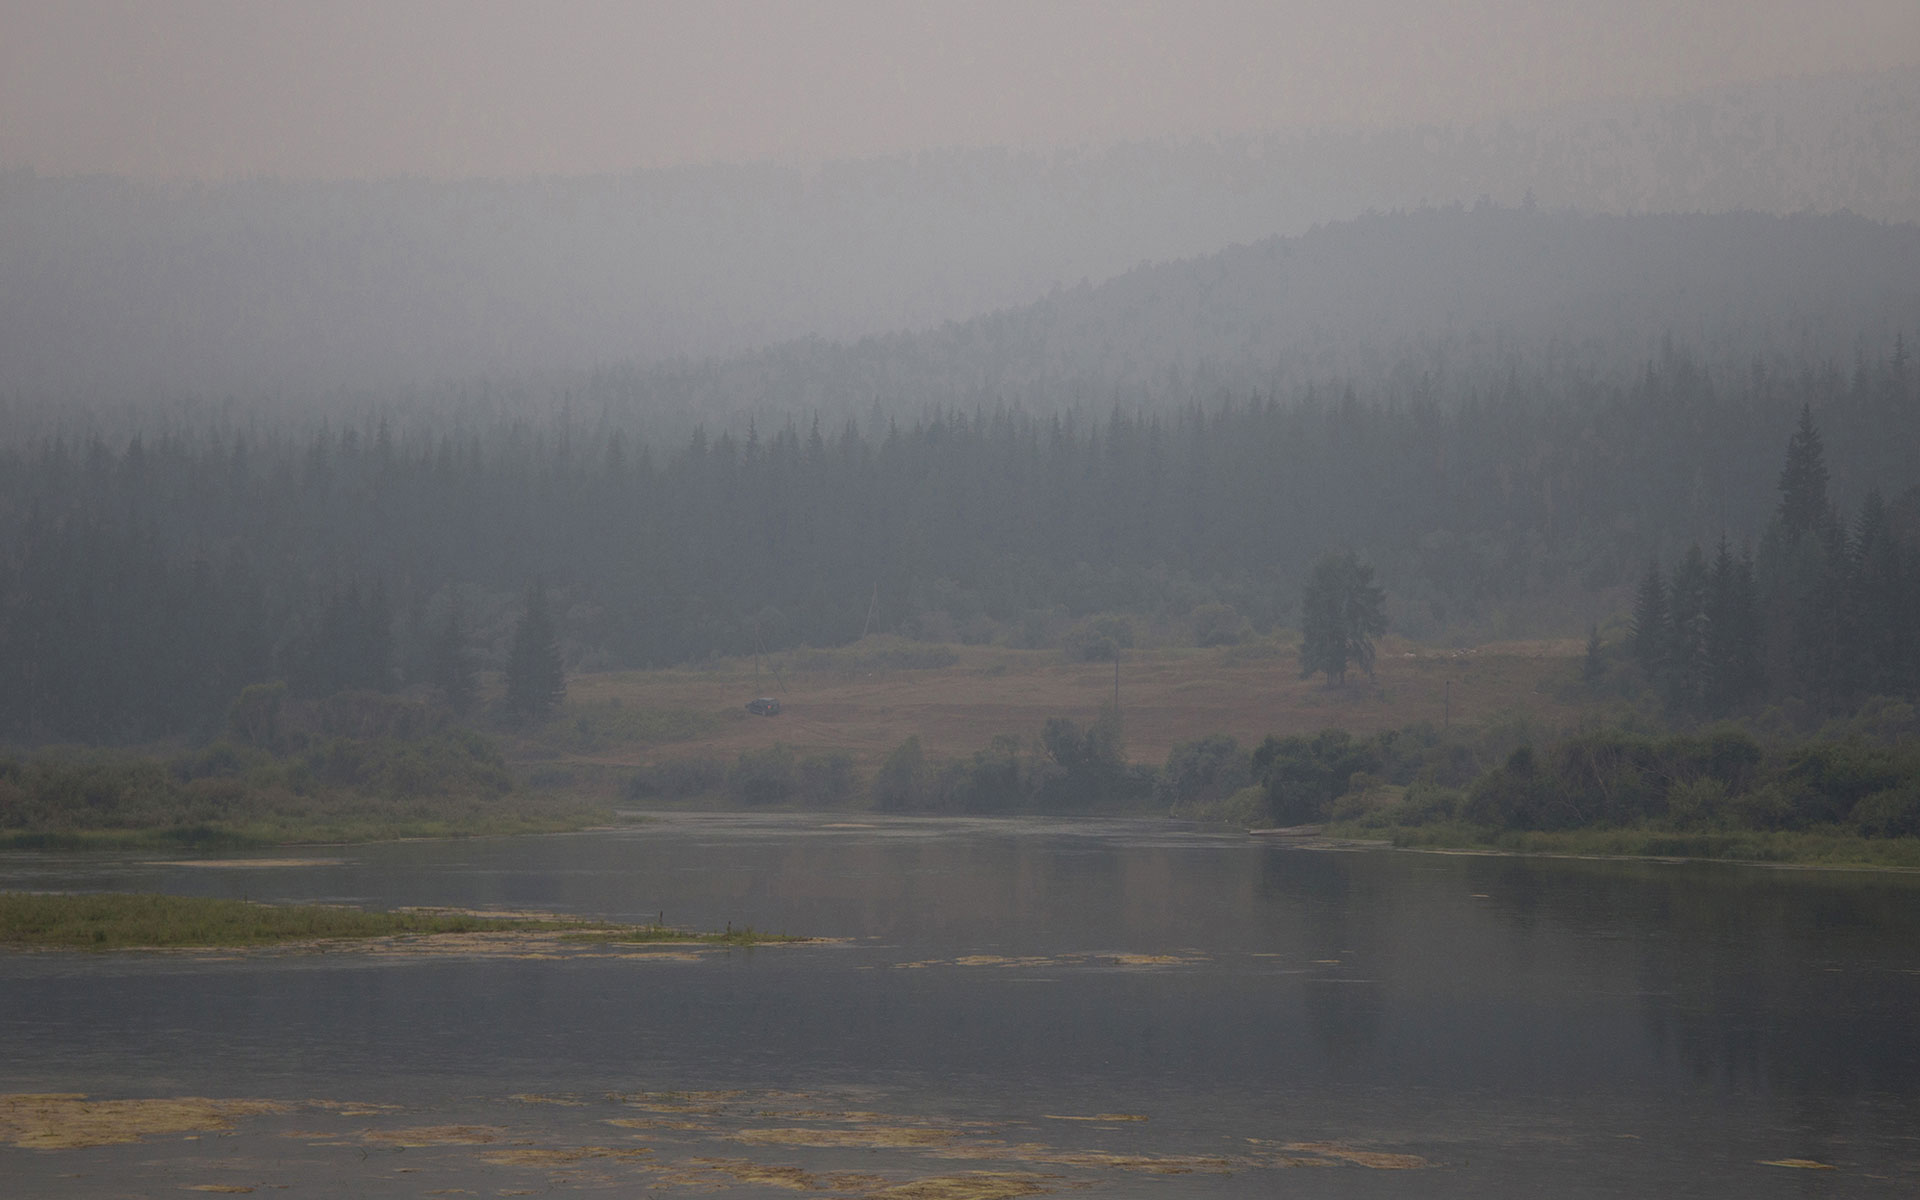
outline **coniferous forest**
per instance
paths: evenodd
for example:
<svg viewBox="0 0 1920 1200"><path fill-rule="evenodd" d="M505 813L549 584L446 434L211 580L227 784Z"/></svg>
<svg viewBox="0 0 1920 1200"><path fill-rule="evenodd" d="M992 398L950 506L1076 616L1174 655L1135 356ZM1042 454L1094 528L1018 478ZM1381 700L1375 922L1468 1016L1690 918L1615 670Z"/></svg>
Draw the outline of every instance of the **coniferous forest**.
<svg viewBox="0 0 1920 1200"><path fill-rule="evenodd" d="M506 666L532 594L568 668L658 666L800 646L835 646L881 630L932 641L1054 646L1101 613L1187 630L1199 616L1261 631L1297 627L1302 583L1323 553L1349 548L1376 569L1395 631L1431 640L1607 628L1677 715L1703 718L1789 695L1834 708L1865 695L1920 691L1912 614L1920 609L1920 397L1904 341L1853 368L1709 370L1675 346L1615 384L1579 375L1434 405L1375 400L1338 384L1174 409L1037 414L1007 407L831 424L807 418L654 442L643 424L565 416L438 426L379 416L296 428L170 426L129 434L47 434L0 445L0 727L11 740L130 741L219 729L242 688L280 679L299 697L430 684L463 707L472 666Z"/></svg>

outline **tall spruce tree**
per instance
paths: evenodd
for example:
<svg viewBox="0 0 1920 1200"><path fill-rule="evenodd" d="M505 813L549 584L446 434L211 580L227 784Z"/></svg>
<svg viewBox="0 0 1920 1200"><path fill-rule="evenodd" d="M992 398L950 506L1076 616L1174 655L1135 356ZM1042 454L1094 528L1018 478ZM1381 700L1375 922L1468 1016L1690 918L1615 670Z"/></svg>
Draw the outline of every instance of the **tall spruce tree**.
<svg viewBox="0 0 1920 1200"><path fill-rule="evenodd" d="M1712 626L1710 612L1710 574L1703 554L1697 543L1691 546L1675 569L1668 591L1669 650L1663 680L1670 704L1678 711L1698 714L1706 710L1712 690Z"/></svg>
<svg viewBox="0 0 1920 1200"><path fill-rule="evenodd" d="M1864 694L1891 695L1911 691L1915 683L1911 676L1916 614L1906 550L1892 528L1885 503L1876 489L1868 493L1857 518L1848 567L1846 649L1845 654L1855 691Z"/></svg>
<svg viewBox="0 0 1920 1200"><path fill-rule="evenodd" d="M522 615L515 627L507 668L507 711L512 718L522 721L536 720L552 712L564 698L566 683L556 628L549 614L545 590L538 582L529 587Z"/></svg>
<svg viewBox="0 0 1920 1200"><path fill-rule="evenodd" d="M1709 577L1708 592L1709 648L1711 682L1706 705L1711 712L1724 713L1753 697L1761 688L1761 635L1759 606L1751 554L1734 555L1724 536L1719 543Z"/></svg>
<svg viewBox="0 0 1920 1200"><path fill-rule="evenodd" d="M1666 585L1658 561L1650 559L1647 571L1637 589L1630 633L1632 654L1650 680L1657 681L1663 677L1669 656L1670 630Z"/></svg>
<svg viewBox="0 0 1920 1200"><path fill-rule="evenodd" d="M1832 523L1832 513L1827 493L1829 475L1824 460L1823 442L1811 418L1810 406L1803 405L1797 428L1790 438L1785 462L1778 483L1780 496L1776 519L1790 537L1824 534Z"/></svg>
<svg viewBox="0 0 1920 1200"><path fill-rule="evenodd" d="M461 606L456 595L450 599L445 620L429 648L427 667L428 681L439 689L449 709L458 715L464 715L471 709L477 694L477 678Z"/></svg>

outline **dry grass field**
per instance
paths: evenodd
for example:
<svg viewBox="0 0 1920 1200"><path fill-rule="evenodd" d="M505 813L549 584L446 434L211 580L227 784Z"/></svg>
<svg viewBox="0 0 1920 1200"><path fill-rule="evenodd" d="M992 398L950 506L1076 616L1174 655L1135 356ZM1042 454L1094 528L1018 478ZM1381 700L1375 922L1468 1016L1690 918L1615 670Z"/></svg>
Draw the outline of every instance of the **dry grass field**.
<svg viewBox="0 0 1920 1200"><path fill-rule="evenodd" d="M520 744L515 757L524 762L572 763L613 769L696 755L730 759L741 751L784 742L803 752L835 750L849 752L862 770L872 770L902 739L916 734L933 757L969 754L1005 733L1031 741L1051 716L1091 721L1115 693L1113 663L1068 663L1059 651L956 646L951 665L910 669L871 665L910 643L878 638L831 653L720 661L703 668L580 674L570 678L567 709L547 729ZM1425 721L1470 723L1520 716L1547 730L1572 725L1583 712L1576 682L1584 643L1577 640L1497 643L1466 650L1434 650L1389 637L1380 647L1374 681L1356 675L1343 689L1300 678L1290 641L1208 649L1143 649L1123 652L1118 690L1130 760L1158 764L1175 744L1214 733L1231 734L1250 746L1271 733L1310 733L1332 726L1363 733ZM751 716L743 705L758 694L780 698L785 711L774 717Z"/></svg>

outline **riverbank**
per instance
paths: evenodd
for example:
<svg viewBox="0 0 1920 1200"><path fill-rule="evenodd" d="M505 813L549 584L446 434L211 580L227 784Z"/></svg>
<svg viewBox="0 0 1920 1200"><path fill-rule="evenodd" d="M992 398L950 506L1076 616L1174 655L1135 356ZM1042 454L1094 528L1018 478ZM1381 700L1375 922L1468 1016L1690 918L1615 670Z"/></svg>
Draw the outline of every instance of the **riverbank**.
<svg viewBox="0 0 1920 1200"><path fill-rule="evenodd" d="M379 911L331 905L275 905L239 900L140 893L44 893L0 892L0 947L29 950L244 949L303 943L328 943L483 934L532 935L548 941L618 945L741 947L808 940L744 927L717 932L686 931L660 924L634 925L549 916L418 909Z"/></svg>
<svg viewBox="0 0 1920 1200"><path fill-rule="evenodd" d="M0 759L0 850L236 850L288 844L339 844L427 837L492 836L572 831L613 820L611 809L564 789L519 787L492 738L456 728L418 737L336 737L284 753L222 739L197 748L159 747L136 749L54 746Z"/></svg>
<svg viewBox="0 0 1920 1200"><path fill-rule="evenodd" d="M1356 821L1335 823L1325 828L1324 837L1416 850L1473 852L1535 856L1655 860L1693 860L1755 865L1864 870L1920 871L1920 838L1866 838L1831 832L1760 831L1682 832L1651 829L1587 829L1564 831L1508 831L1451 823L1439 825L1379 825Z"/></svg>

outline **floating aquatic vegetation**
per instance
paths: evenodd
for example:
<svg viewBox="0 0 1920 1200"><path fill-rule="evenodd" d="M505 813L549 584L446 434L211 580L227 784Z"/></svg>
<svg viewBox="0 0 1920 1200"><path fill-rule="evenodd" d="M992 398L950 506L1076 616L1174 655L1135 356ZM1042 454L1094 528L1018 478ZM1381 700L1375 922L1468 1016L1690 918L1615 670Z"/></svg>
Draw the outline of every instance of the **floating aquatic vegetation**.
<svg viewBox="0 0 1920 1200"><path fill-rule="evenodd" d="M343 1117L355 1117L379 1115L383 1113L401 1111L400 1105L359 1102L348 1102L314 1099L302 1102L304 1107L332 1111Z"/></svg>
<svg viewBox="0 0 1920 1200"><path fill-rule="evenodd" d="M1414 1155L1362 1148L1332 1141L1283 1143L1249 1138L1252 1150L1244 1155L1154 1153L1131 1137L1126 1151L1061 1146L1005 1138L1006 1123L822 1106L825 1094L734 1090L581 1094L522 1092L504 1098L514 1104L586 1111L567 1120L626 1130L661 1130L693 1154L664 1163L652 1145L596 1143L588 1136L503 1124L454 1123L345 1130L273 1128L262 1132L344 1152L439 1147L447 1150L422 1161L434 1170L524 1170L544 1173L549 1187L708 1191L754 1188L835 1194L853 1200L1002 1200L1098 1186L1103 1173L1173 1177L1312 1166L1406 1169L1433 1165ZM294 1103L246 1100L90 1101L78 1094L0 1097L0 1140L49 1148L133 1141L149 1133L227 1132L242 1115L301 1112L338 1118L394 1115L398 1106L323 1100ZM1038 1119L1105 1127L1147 1122L1144 1113L1042 1114ZM815 1152L808 1165L698 1152L730 1143L744 1152L777 1156L783 1149ZM821 1165L855 1154L876 1172L822 1170ZM206 1192L279 1186L254 1182L197 1186ZM1775 1165L1832 1169L1804 1160L1781 1160ZM624 1106L635 1115L613 1116L595 1105ZM953 1164L947 1172L924 1175L937 1161ZM490 1194L527 1194L523 1189L487 1188ZM461 1194L457 1188L418 1194Z"/></svg>
<svg viewBox="0 0 1920 1200"><path fill-rule="evenodd" d="M877 1149L886 1148L917 1148L949 1145L957 1138L953 1131L922 1126L869 1126L855 1129L770 1128L740 1130L728 1135L729 1140L750 1144L804 1146L808 1147Z"/></svg>
<svg viewBox="0 0 1920 1200"><path fill-rule="evenodd" d="M702 1157L676 1161L654 1179L654 1185L709 1189L740 1184L753 1184L799 1191L819 1191L833 1185L838 1191L855 1189L830 1183L828 1179L796 1167L764 1164L736 1158ZM854 1177L840 1175L839 1179L873 1179L869 1176Z"/></svg>
<svg viewBox="0 0 1920 1200"><path fill-rule="evenodd" d="M924 1178L866 1193L873 1200L1013 1200L1017 1198L1051 1193L1055 1189L1042 1182L1041 1176L981 1172L955 1176L937 1176Z"/></svg>
<svg viewBox="0 0 1920 1200"><path fill-rule="evenodd" d="M399 1129L366 1131L361 1136L368 1142L407 1148L461 1145L482 1145L494 1143L506 1137L508 1131L496 1126L470 1125L440 1125Z"/></svg>
<svg viewBox="0 0 1920 1200"><path fill-rule="evenodd" d="M255 1187L244 1185L212 1184L198 1184L196 1185L181 1185L183 1190L223 1194L249 1194L255 1191Z"/></svg>
<svg viewBox="0 0 1920 1200"><path fill-rule="evenodd" d="M1785 1158L1776 1160L1763 1160L1761 1165L1766 1165L1786 1168L1816 1170L1838 1170L1834 1165L1808 1159L1798 1158Z"/></svg>
<svg viewBox="0 0 1920 1200"><path fill-rule="evenodd" d="M479 1155L481 1161L494 1165L503 1165L554 1168L572 1166L591 1159L633 1160L649 1157L654 1153L650 1148L636 1147L576 1146L555 1148L519 1147L485 1151Z"/></svg>
<svg viewBox="0 0 1920 1200"><path fill-rule="evenodd" d="M221 1100L196 1097L94 1100L81 1093L0 1095L0 1140L25 1149L66 1149L137 1142L150 1135L229 1130L240 1117L287 1111L290 1105L266 1100Z"/></svg>
<svg viewBox="0 0 1920 1200"><path fill-rule="evenodd" d="M713 1130L713 1126L690 1121L655 1118L607 1118L602 1123L621 1128L640 1130L660 1130L694 1132L708 1132Z"/></svg>
<svg viewBox="0 0 1920 1200"><path fill-rule="evenodd" d="M1285 1144L1284 1149L1297 1154L1310 1155L1374 1169L1391 1170L1416 1169L1430 1167L1431 1163L1416 1155L1365 1150L1328 1142L1298 1142Z"/></svg>
<svg viewBox="0 0 1920 1200"><path fill-rule="evenodd" d="M983 1157L1001 1157L1038 1164L1093 1168L1108 1168L1137 1173L1168 1175L1200 1173L1229 1174L1254 1164L1245 1160L1213 1155L1155 1155L1107 1152L1096 1150L1065 1151L1039 1146L1023 1146L1010 1148L1022 1152Z"/></svg>
<svg viewBox="0 0 1920 1200"><path fill-rule="evenodd" d="M287 857L279 858L215 859L152 861L141 865L160 867L215 869L278 869L337 866L344 864L345 859L313 857L306 858Z"/></svg>
<svg viewBox="0 0 1920 1200"><path fill-rule="evenodd" d="M1071 953L1052 955L1009 956L989 954L972 954L949 959L917 960L892 964L898 969L920 969L949 966L1011 968L1036 968L1070 966L1156 966L1185 965L1208 960L1208 956L1198 952L1183 951L1167 954L1127 952Z"/></svg>
<svg viewBox="0 0 1920 1200"><path fill-rule="evenodd" d="M1145 1115L1122 1113L1103 1113L1092 1115L1071 1115L1043 1114L1043 1120L1113 1123L1118 1122L1143 1122L1150 1119Z"/></svg>

